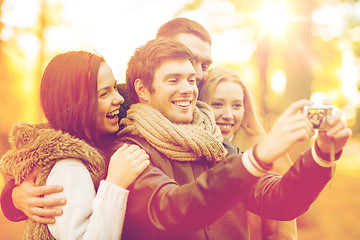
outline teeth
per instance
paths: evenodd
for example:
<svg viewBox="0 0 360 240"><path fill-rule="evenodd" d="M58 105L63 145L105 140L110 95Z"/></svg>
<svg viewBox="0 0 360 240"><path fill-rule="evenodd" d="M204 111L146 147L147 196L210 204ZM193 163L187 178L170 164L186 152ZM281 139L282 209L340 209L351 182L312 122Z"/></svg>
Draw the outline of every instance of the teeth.
<svg viewBox="0 0 360 240"><path fill-rule="evenodd" d="M218 124L220 128L224 129L225 130L230 130L232 128L232 124Z"/></svg>
<svg viewBox="0 0 360 240"><path fill-rule="evenodd" d="M117 110L112 112L108 114L107 113L107 117L114 117L119 114L119 110Z"/></svg>
<svg viewBox="0 0 360 240"><path fill-rule="evenodd" d="M190 101L178 101L173 103L175 104L175 105L183 107L186 107L190 105Z"/></svg>

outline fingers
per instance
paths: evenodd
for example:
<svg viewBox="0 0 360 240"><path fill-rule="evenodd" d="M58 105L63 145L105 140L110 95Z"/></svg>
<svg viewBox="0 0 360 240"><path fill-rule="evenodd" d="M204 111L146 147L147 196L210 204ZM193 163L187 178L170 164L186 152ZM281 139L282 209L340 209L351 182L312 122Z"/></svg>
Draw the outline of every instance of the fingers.
<svg viewBox="0 0 360 240"><path fill-rule="evenodd" d="M338 132L343 132L339 134L341 135L344 134L349 133L349 131L344 129L347 129L347 126L346 121L342 120L341 119L342 113L339 111L332 116L328 117L327 122L328 126L329 126L327 130L326 131L326 136L330 137L334 137L336 136ZM344 130L346 131L341 131Z"/></svg>
<svg viewBox="0 0 360 240"><path fill-rule="evenodd" d="M333 138L336 139L349 138L352 134L352 133L351 129L347 128L346 129L342 129L342 130L337 132L337 133L333 135Z"/></svg>
<svg viewBox="0 0 360 240"><path fill-rule="evenodd" d="M298 114L290 118L292 122L292 130L295 131L302 129L306 130L310 135L313 135L314 133L313 125L312 124L308 119L307 117L301 114Z"/></svg>
<svg viewBox="0 0 360 240"><path fill-rule="evenodd" d="M145 150L141 149L138 145L133 145L125 144L115 152L111 158L108 169L108 174L106 180L115 184L116 184L125 189L143 172L150 163L148 154L146 154Z"/></svg>
<svg viewBox="0 0 360 240"><path fill-rule="evenodd" d="M123 145L115 151L115 153L111 156L114 157L118 157L124 150L128 148L128 144L124 143L126 144Z"/></svg>
<svg viewBox="0 0 360 240"><path fill-rule="evenodd" d="M134 167L136 173L139 175L143 172L150 163L149 158L149 156L144 150L137 146L135 148L135 145L133 149L134 150L130 155L129 153L128 158L131 159L131 162Z"/></svg>
<svg viewBox="0 0 360 240"><path fill-rule="evenodd" d="M66 204L66 200L61 198L46 198L40 197L42 198L33 198L29 200L29 205L39 207L46 207L48 208L61 206ZM35 214L37 213L32 213Z"/></svg>
<svg viewBox="0 0 360 240"><path fill-rule="evenodd" d="M132 156L135 160L135 162L140 163L148 159L149 159L149 155L145 152L145 150L138 148L140 149L137 149L134 153L133 151Z"/></svg>
<svg viewBox="0 0 360 240"><path fill-rule="evenodd" d="M138 172L139 176L150 164L150 160L146 160L144 161L139 165Z"/></svg>
<svg viewBox="0 0 360 240"><path fill-rule="evenodd" d="M304 129L299 129L299 130L292 133L291 138L292 142L294 142L295 144L295 142L304 140L309 138L313 136L314 134L314 132L310 132Z"/></svg>
<svg viewBox="0 0 360 240"><path fill-rule="evenodd" d="M113 155L112 157L118 158L119 156L124 155L128 155L134 153L135 151L140 149L141 148L137 145L133 145L135 144L130 145L125 143L124 145L123 145L118 149L116 151Z"/></svg>
<svg viewBox="0 0 360 240"><path fill-rule="evenodd" d="M40 218L54 218L55 216L59 216L63 214L63 213L62 209L55 208L51 209L47 208L32 208L31 211L32 215L35 215L39 217Z"/></svg>
<svg viewBox="0 0 360 240"><path fill-rule="evenodd" d="M137 160L141 155L145 155L142 159L143 162L146 158L148 159L149 157L143 149L142 149L137 145L132 144L132 145L125 144L117 150L113 155L112 158L119 159L127 159L133 161L134 159ZM138 160L137 163L140 163Z"/></svg>
<svg viewBox="0 0 360 240"><path fill-rule="evenodd" d="M313 104L310 101L306 99L302 99L302 100L297 101L293 103L286 109L282 115L286 116L290 116L296 114L304 108L304 106Z"/></svg>
<svg viewBox="0 0 360 240"><path fill-rule="evenodd" d="M129 147L123 152L126 154L133 154L134 157L135 155L135 157L141 154L141 153L145 153L146 152L137 145L129 145Z"/></svg>
<svg viewBox="0 0 360 240"><path fill-rule="evenodd" d="M305 136L302 138L307 138L312 136L316 133L315 132L311 123L303 114L295 114L297 115L290 116L286 118L279 119L273 129L274 130L279 132L281 138L281 135L286 135L299 131L304 133L300 134Z"/></svg>
<svg viewBox="0 0 360 240"><path fill-rule="evenodd" d="M39 223L42 224L54 224L55 222L55 218L51 218L41 217L36 215L32 215L30 218L34 221Z"/></svg>
<svg viewBox="0 0 360 240"><path fill-rule="evenodd" d="M34 187L32 194L34 196L40 196L52 194L54 193L58 193L63 191L63 187L60 185L44 185L46 186L42 186Z"/></svg>
<svg viewBox="0 0 360 240"><path fill-rule="evenodd" d="M30 207L25 211L26 215L38 223L51 224L55 223L55 218L53 217L60 216L64 213L63 212L62 209L54 208L53 207L61 206L66 204L66 201L63 199L41 198L31 198L28 203Z"/></svg>
<svg viewBox="0 0 360 240"><path fill-rule="evenodd" d="M138 167L137 166L138 171L137 171L139 174L143 172L146 167L150 165L149 155L145 153L145 151L141 149L143 151L138 151L139 156L137 157L136 158L134 162Z"/></svg>
<svg viewBox="0 0 360 240"><path fill-rule="evenodd" d="M53 217L58 216L62 214L62 209L46 209L48 208L60 206L66 204L66 200L61 198L46 198L42 197L49 194L61 192L63 190L63 186L41 186L37 187L33 185L33 183L26 179L23 183L13 189L12 196L13 202L15 207L20 210L24 212L28 217L33 219L34 221L38 221L47 223L51 223Z"/></svg>

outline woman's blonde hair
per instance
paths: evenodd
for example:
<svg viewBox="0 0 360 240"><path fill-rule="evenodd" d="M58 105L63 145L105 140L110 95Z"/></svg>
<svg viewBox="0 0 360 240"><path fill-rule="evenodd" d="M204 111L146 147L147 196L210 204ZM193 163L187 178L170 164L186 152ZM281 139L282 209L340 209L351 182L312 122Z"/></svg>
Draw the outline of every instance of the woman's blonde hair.
<svg viewBox="0 0 360 240"><path fill-rule="evenodd" d="M236 83L240 85L244 93L244 115L241 124L240 128L242 128L250 135L264 135L265 131L260 122L260 118L256 108L254 102L253 98L248 89L245 85L236 71L230 68L220 67L210 69L207 79L201 89L199 96L199 100L204 102L210 105L211 100L217 86L221 82L232 82Z"/></svg>

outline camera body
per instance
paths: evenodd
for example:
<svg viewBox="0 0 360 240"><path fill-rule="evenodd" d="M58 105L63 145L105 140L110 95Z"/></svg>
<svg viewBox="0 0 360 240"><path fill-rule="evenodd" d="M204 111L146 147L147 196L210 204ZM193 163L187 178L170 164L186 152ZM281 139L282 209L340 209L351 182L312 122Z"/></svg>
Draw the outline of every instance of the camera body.
<svg viewBox="0 0 360 240"><path fill-rule="evenodd" d="M304 112L312 124L314 129L322 130L326 130L328 128L327 123L327 118L332 115L332 108L334 108L330 105L322 105L320 106L305 106L304 108Z"/></svg>

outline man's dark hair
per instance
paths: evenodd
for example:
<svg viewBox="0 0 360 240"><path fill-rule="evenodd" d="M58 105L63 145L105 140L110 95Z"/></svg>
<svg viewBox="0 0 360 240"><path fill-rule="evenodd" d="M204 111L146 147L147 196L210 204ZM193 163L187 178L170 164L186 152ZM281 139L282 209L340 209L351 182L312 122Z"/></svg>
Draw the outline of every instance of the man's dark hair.
<svg viewBox="0 0 360 240"><path fill-rule="evenodd" d="M178 34L183 33L192 34L198 37L202 40L209 43L210 45L212 44L210 35L208 31L206 30L204 26L197 22L186 18L176 18L167 22L161 26L158 30L156 37L165 37L172 38Z"/></svg>

